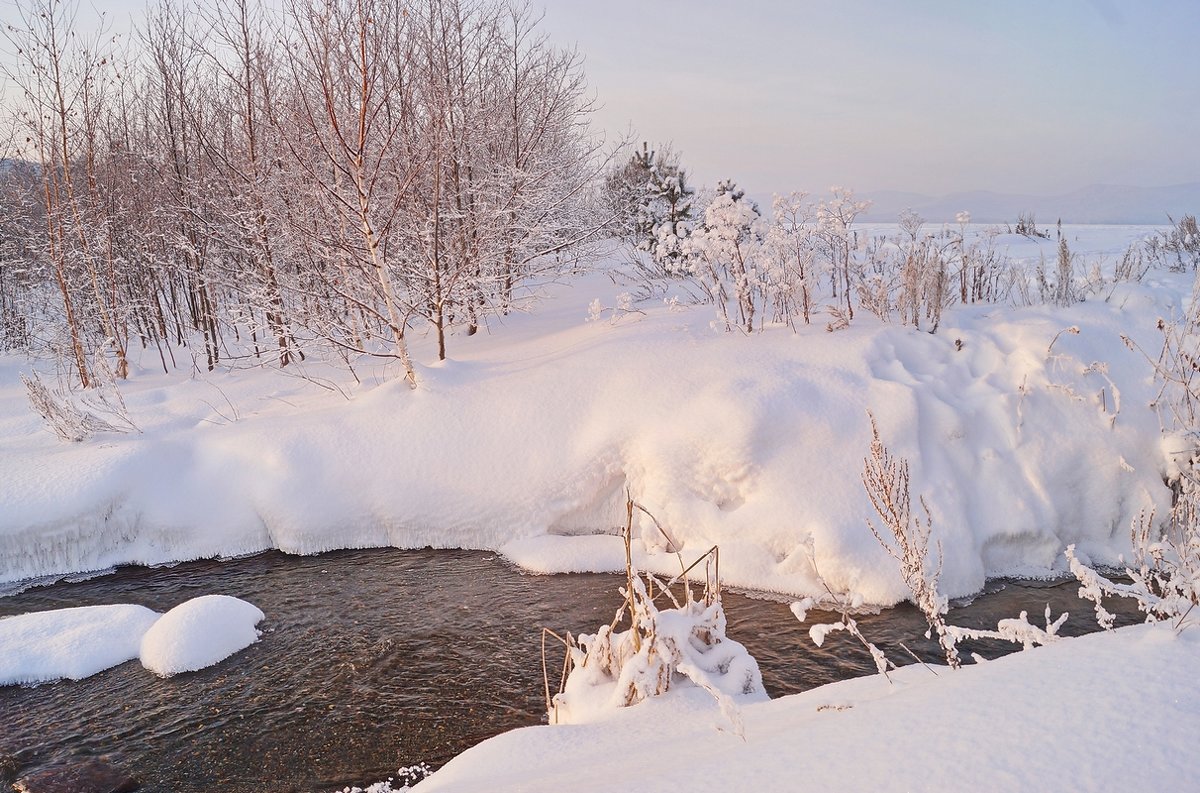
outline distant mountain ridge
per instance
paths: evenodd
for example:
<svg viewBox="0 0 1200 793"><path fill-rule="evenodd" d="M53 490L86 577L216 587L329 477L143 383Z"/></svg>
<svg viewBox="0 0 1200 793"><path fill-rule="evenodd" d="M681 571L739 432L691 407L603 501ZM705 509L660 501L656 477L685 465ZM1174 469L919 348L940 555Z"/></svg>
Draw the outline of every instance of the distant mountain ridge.
<svg viewBox="0 0 1200 793"><path fill-rule="evenodd" d="M955 222L955 214L964 210L970 213L972 222L989 223L1015 223L1019 215L1032 213L1040 226L1050 226L1060 219L1065 223L1086 224L1167 224L1169 215L1177 220L1184 214L1200 214L1200 182L1150 188L1118 185L1092 185L1062 195L1042 196L979 191L961 192L939 197L899 191L880 191L860 195L874 203L862 219L869 222L895 222L902 209L911 208L928 221L936 223Z"/></svg>

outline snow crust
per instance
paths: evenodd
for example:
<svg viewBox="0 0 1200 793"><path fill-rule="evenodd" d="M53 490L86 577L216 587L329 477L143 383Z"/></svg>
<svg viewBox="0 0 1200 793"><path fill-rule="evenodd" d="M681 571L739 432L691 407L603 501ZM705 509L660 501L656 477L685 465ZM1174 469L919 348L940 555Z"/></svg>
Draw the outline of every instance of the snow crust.
<svg viewBox="0 0 1200 793"><path fill-rule="evenodd" d="M1177 635L1168 624L1141 625L1064 641L952 672L940 667L936 676L917 664L892 672L892 686L881 675L839 682L796 695L743 707L744 740L717 729L718 707L698 689L682 689L617 712L609 721L580 725L530 727L499 735L463 753L416 787L420 793L520 790L577 792L623 790L755 791L970 790L980 791L1189 789L1195 782L1194 736L1200 727L1200 678L1190 672L1200 664L1200 632L1190 630Z"/></svg>
<svg viewBox="0 0 1200 793"><path fill-rule="evenodd" d="M167 612L145 632L140 645L141 663L149 670L164 677L184 672L195 671L211 666L256 642L261 634L255 627L264 617L263 611L241 599L224 595L206 595L189 600Z"/></svg>
<svg viewBox="0 0 1200 793"><path fill-rule="evenodd" d="M1157 318L1177 314L1193 287L1188 277L1154 270L1142 284L1111 285L1071 308L980 305L951 309L936 336L861 315L849 329L827 334L823 317L795 332L779 326L751 336L713 331L711 307L654 299L620 311L630 287L598 272L549 287L531 313L515 313L478 336L450 338L450 360L419 367L420 388L412 392L382 364L355 362L359 383L343 368L311 360L285 370L153 371L158 351L148 351L122 390L141 435L99 435L78 445L58 442L29 409L17 374L31 365L12 356L0 359L0 582L137 563L247 554L270 548L305 554L347 547L459 547L498 550L531 571L623 570L623 550L618 536L626 488L670 530L686 555L720 544L722 578L729 584L803 596L820 593L807 548L829 585L882 605L904 599L908 590L864 524L872 513L859 479L873 411L891 451L912 461L914 494L925 494L945 556L941 587L946 596L970 595L991 575L1059 572L1064 546L1074 542L1085 560L1114 563L1128 548L1128 521L1143 508L1169 505L1149 363L1121 342L1122 332L1150 351L1158 348ZM1074 252L1091 262L1116 256L1147 227L1064 227ZM670 573L676 561L646 520L635 558L641 569ZM1054 260L1054 242L1011 235L997 239L1012 258ZM417 361L436 361L431 339L415 339Z"/></svg>
<svg viewBox="0 0 1200 793"><path fill-rule="evenodd" d="M64 679L79 680L137 657L142 637L160 616L144 606L126 605L88 606L25 614L0 619L0 685L35 684Z"/></svg>

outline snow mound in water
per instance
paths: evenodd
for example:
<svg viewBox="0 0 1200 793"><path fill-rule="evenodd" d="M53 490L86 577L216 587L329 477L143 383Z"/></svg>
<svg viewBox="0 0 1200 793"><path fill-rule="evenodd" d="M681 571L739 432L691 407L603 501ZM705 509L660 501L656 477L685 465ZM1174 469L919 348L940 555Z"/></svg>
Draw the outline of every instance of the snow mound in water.
<svg viewBox="0 0 1200 793"><path fill-rule="evenodd" d="M169 676L183 672L195 671L213 665L256 642L261 634L255 627L264 617L263 612L252 604L234 597L222 595L206 595L187 601L166 613L142 636L140 654L143 666L161 676Z"/></svg>
<svg viewBox="0 0 1200 793"><path fill-rule="evenodd" d="M101 605L29 613L0 619L0 685L43 683L61 679L80 680L138 656L143 637L159 618L158 613L139 605Z"/></svg>

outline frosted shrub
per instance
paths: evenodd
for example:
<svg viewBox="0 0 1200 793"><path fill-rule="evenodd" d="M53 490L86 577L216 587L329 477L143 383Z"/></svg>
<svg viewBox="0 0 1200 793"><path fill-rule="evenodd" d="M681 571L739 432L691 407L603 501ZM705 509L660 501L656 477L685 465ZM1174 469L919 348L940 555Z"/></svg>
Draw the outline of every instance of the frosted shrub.
<svg viewBox="0 0 1200 793"><path fill-rule="evenodd" d="M856 218L870 207L870 202L856 200L852 190L838 186L830 187L831 196L818 205L816 214L819 237L822 241L829 264L833 297L837 300L840 292L847 321L853 321L853 307L851 299L853 284L859 279L854 264L853 252L855 245L849 228Z"/></svg>
<svg viewBox="0 0 1200 793"><path fill-rule="evenodd" d="M717 311L719 319L728 331L736 324L749 332L753 331L755 317L762 300L763 288L759 262L762 240L757 222L760 216L757 207L729 180L718 185L717 195L705 210L703 223L682 242L683 255L691 262L689 269L700 279Z"/></svg>
<svg viewBox="0 0 1200 793"><path fill-rule="evenodd" d="M737 733L742 733L738 702L766 699L757 663L742 644L725 637L726 620L719 598L708 604L690 599L674 608L658 609L649 593L646 579L636 575L633 581L633 624L628 630L616 632L611 625L602 626L596 634L577 636L577 646L570 649L572 668L560 693L553 697L550 718L553 723L569 723L588 720L595 715L661 695L683 682L698 686L713 696Z"/></svg>
<svg viewBox="0 0 1200 793"><path fill-rule="evenodd" d="M922 316L929 322L931 332L936 332L940 323L942 311L947 299L947 263L943 251L930 235L920 239L914 239L902 252L903 258L899 265L901 286L898 307L902 324L920 328Z"/></svg>
<svg viewBox="0 0 1200 793"><path fill-rule="evenodd" d="M628 292L624 292L617 295L616 305L612 307L605 306L598 298L592 300L589 306L587 322L598 322L604 318L605 313L609 314L609 324L614 325L621 319L631 314L645 314L640 310L634 307L634 296Z"/></svg>
<svg viewBox="0 0 1200 793"><path fill-rule="evenodd" d="M815 231L812 225L815 210L807 201L807 193L793 192L786 196L774 195L772 207L772 218L766 229L763 246L764 258L769 274L768 296L774 321L792 325L797 310L805 326L811 323L813 292L812 280L815 266Z"/></svg>
<svg viewBox="0 0 1200 793"><path fill-rule="evenodd" d="M681 565L681 574L666 584L633 568L630 552L633 510L638 507L631 500L627 502L626 543L626 585L621 592L626 597L611 623L600 628L595 634L566 638L567 654L560 691L551 698L547 681L548 717L551 723L579 723L665 693L680 684L696 685L714 697L737 735L743 733L739 704L767 699L757 664L743 645L726 637L726 621L720 598L719 572L707 568L705 589L700 599L694 599L687 575L702 562L715 564L718 557L715 547L686 569ZM678 581L684 581L683 603L676 599L669 587ZM627 617L630 628L618 632L615 627ZM660 608L656 600L668 599L672 606Z"/></svg>
<svg viewBox="0 0 1200 793"><path fill-rule="evenodd" d="M1113 282L1141 282L1152 265L1152 261L1140 245L1131 245L1123 254L1121 259L1115 266L1113 276Z"/></svg>
<svg viewBox="0 0 1200 793"><path fill-rule="evenodd" d="M605 177L604 200L613 215L611 229L632 244L634 249L649 254L648 260L636 259L650 277L675 276L684 274L680 244L690 230L694 190L688 185L686 170L681 166L679 155L667 146L652 151L644 141L641 150L634 150L628 161L610 171Z"/></svg>
<svg viewBox="0 0 1200 793"><path fill-rule="evenodd" d="M1019 214L1015 229L1015 233L1026 237L1032 238L1036 237L1048 239L1049 233L1038 229L1036 225L1035 215L1031 212Z"/></svg>
<svg viewBox="0 0 1200 793"><path fill-rule="evenodd" d="M1147 257L1160 266L1180 272L1190 269L1195 270L1200 263L1200 231L1195 215L1184 214L1178 222L1171 219L1171 228L1145 240L1142 249Z"/></svg>
<svg viewBox="0 0 1200 793"><path fill-rule="evenodd" d="M62 441L80 442L99 432L137 433L138 429L129 417L127 409L115 384L100 386L76 398L66 389L50 389L35 372L32 376L20 375L25 386L30 406L43 420L49 429Z"/></svg>
<svg viewBox="0 0 1200 793"><path fill-rule="evenodd" d="M874 416L870 415L872 438L870 453L864 460L863 484L872 505L891 538L887 540L871 520L866 521L870 530L882 547L899 563L901 575L912 595L912 602L922 611L944 654L948 665L956 670L960 665L959 655L945 620L949 600L938 592L942 556L940 542L936 544L937 562L931 560L929 544L932 530L932 521L924 498L920 499L924 520L914 516L911 507L909 464L907 460L894 458L882 442Z"/></svg>

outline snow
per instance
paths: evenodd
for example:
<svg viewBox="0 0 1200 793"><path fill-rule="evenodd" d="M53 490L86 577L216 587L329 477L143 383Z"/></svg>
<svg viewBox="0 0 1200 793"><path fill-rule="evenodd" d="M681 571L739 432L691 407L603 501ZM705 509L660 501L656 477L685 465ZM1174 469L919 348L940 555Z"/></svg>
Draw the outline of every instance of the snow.
<svg viewBox="0 0 1200 793"><path fill-rule="evenodd" d="M205 668L213 665L256 642L261 634L255 627L264 617L263 611L243 600L225 595L205 595L187 601L164 614L142 637L140 648L141 663L149 670L164 677Z"/></svg>
<svg viewBox="0 0 1200 793"><path fill-rule="evenodd" d="M884 605L905 598L908 591L864 523L872 513L859 479L872 410L891 451L912 461L914 494L925 494L945 555L942 592L950 597L975 593L989 575L1065 572L1062 550L1073 542L1084 560L1114 563L1128 548L1128 522L1143 508L1168 504L1150 364L1120 341L1123 332L1151 351L1160 343L1155 320L1177 313L1192 288L1188 277L1155 270L1140 284L1112 284L1073 307L976 305L949 310L935 336L861 313L848 330L827 334L823 314L796 332L778 326L753 335L715 332L712 310L672 291L590 323L588 305L620 306L619 294L638 291L600 271L547 287L531 313L515 313L478 336L450 338L450 360L435 363L431 339L414 338L420 387L412 392L382 363L355 361L356 378L340 366L311 359L286 371L246 367L203 374L203 362L163 374L151 349L121 388L140 434L100 434L77 445L58 442L29 409L18 375L31 364L14 356L0 358L0 582L142 563L249 554L269 548L308 554L346 547L458 547L497 550L531 571L622 570L621 524L626 489L656 515L690 556L719 543L725 583L801 596L820 593L807 548L829 585ZM1092 260L1115 256L1152 228L1064 227L1073 251ZM643 570L671 572L675 564L660 535L639 518L636 562ZM1012 258L1053 260L1055 242L1002 234L996 242Z"/></svg>
<svg viewBox="0 0 1200 793"><path fill-rule="evenodd" d="M688 599L672 608L658 608L647 590L653 583L635 575L631 580L632 613L631 629L614 633L614 624L600 626L596 634L576 636L578 645L567 648L573 663L560 692L554 696L548 716L551 724L581 723L604 719L624 707L684 686L700 688L715 698L734 731L740 730L740 705L768 699L757 663L743 645L726 637L726 619L719 597L707 602Z"/></svg>
<svg viewBox="0 0 1200 793"><path fill-rule="evenodd" d="M48 612L23 614L0 619L0 686L18 684L37 684L63 679L79 680L137 657L142 637L160 616L155 612L139 605L104 605L62 609Z"/></svg>
<svg viewBox="0 0 1200 793"><path fill-rule="evenodd" d="M606 721L579 725L529 727L494 737L460 755L415 788L420 793L516 790L526 791L687 790L691 791L896 790L1100 790L1190 789L1195 781L1194 735L1200 727L1200 679L1190 673L1200 662L1200 631L1174 632L1168 624L1141 625L1064 641L955 671L913 665L891 673L892 685L879 675L831 684L797 695L742 707L744 737L720 730L719 707L699 689L681 689L622 710Z"/></svg>
<svg viewBox="0 0 1200 793"><path fill-rule="evenodd" d="M144 666L162 677L209 667L257 641L260 633L254 627L265 615L251 603L225 595L207 595L190 599L162 615L143 606L127 604L89 606L27 613L0 619L0 686L38 684L64 679L79 680L138 657Z"/></svg>
<svg viewBox="0 0 1200 793"><path fill-rule="evenodd" d="M1067 545L1083 563L1117 563L1129 550L1129 522L1145 508L1166 512L1171 492L1161 483L1179 449L1160 431L1152 366L1123 336L1154 354L1162 342L1156 323L1178 316L1194 290L1190 275L1151 271L1141 283L1097 283L1083 303L1063 307L975 305L948 310L936 335L858 315L849 329L827 334L823 324L751 334L714 332L712 307L691 305L678 289L632 304L637 287L601 271L547 287L535 311L514 314L476 337L450 339L451 360L432 364L431 340L414 339L420 387L411 392L386 365L356 360L354 372L314 359L296 367L155 372L149 353L121 389L141 434L101 434L77 444L59 443L29 409L18 375L32 364L10 355L0 360L0 583L276 548L297 553L372 546L492 548L533 572L622 570L626 559L619 532L627 492L653 512L684 555L692 559L718 544L724 584L806 597L824 594L824 581L854 604L898 602L908 594L895 566L865 526L872 513L860 481L873 413L890 450L912 462L913 494L925 497L943 553L941 595L976 593L988 576L1063 574ZM419 790L605 790L637 787L702 790L1021 789L1127 789L1191 787L1194 779L1191 742L1200 722L1200 633L1160 623L1059 641L1052 621L1040 633L1022 616L1001 626L1015 641L1048 645L937 676L917 665L768 702L743 687L734 730L727 703L698 686L678 686L629 708L612 708L610 681L574 680L577 723L519 730L485 741L420 784ZM256 641L262 611L236 598L205 595L159 616L137 606L91 607L0 619L0 683L32 683L85 676L134 657L162 676L207 666ZM1073 252L1103 270L1150 227L1063 227ZM637 568L669 575L678 570L666 539L639 515L632 556ZM1054 261L1056 241L1001 234L993 241L1009 258ZM683 625L664 632L682 646Z"/></svg>

